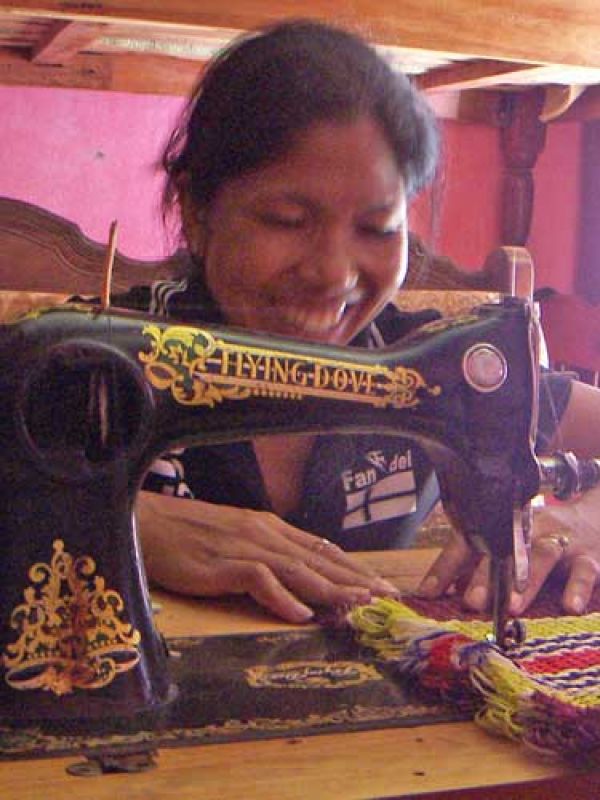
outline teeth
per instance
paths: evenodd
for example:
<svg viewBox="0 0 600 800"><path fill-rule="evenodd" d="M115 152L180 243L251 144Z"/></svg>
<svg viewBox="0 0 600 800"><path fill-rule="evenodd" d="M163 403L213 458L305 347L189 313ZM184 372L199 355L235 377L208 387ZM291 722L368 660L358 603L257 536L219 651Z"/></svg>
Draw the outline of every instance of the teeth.
<svg viewBox="0 0 600 800"><path fill-rule="evenodd" d="M346 300L346 305L354 305L360 302L364 295L364 290L360 287L356 286L349 294Z"/></svg>
<svg viewBox="0 0 600 800"><path fill-rule="evenodd" d="M344 301L336 310L320 310L301 308L285 308L281 309L281 314L285 322L296 329L304 331L308 333L315 334L326 332L339 323L346 309L347 305Z"/></svg>

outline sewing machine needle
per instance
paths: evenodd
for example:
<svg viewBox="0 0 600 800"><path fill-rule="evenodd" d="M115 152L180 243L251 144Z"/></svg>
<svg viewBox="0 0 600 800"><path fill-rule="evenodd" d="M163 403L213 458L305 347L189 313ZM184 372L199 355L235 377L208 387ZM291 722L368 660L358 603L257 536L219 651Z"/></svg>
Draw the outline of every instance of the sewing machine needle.
<svg viewBox="0 0 600 800"><path fill-rule="evenodd" d="M493 635L494 641L501 650L505 648L507 636L508 616L512 579L513 560L511 556L502 558L492 558L490 562L490 577L493 599Z"/></svg>

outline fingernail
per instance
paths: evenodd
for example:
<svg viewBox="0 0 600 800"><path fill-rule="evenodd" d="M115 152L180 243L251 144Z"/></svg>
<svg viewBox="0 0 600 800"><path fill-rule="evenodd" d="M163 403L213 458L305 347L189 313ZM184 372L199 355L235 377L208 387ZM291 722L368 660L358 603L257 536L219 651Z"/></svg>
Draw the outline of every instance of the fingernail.
<svg viewBox="0 0 600 800"><path fill-rule="evenodd" d="M571 601L570 605L573 613L578 614L582 614L585 609L585 602L581 596L574 596Z"/></svg>
<svg viewBox="0 0 600 800"><path fill-rule="evenodd" d="M487 591L485 587L481 586L476 586L466 593L465 600L470 607L477 610L481 610L485 607L487 600Z"/></svg>
<svg viewBox="0 0 600 800"><path fill-rule="evenodd" d="M309 620L314 617L314 611L309 607L302 604L297 604L296 607L298 622L304 622Z"/></svg>
<svg viewBox="0 0 600 800"><path fill-rule="evenodd" d="M430 575L425 578L420 585L417 590L417 594L427 597L434 597L437 595L439 588L439 579L434 575Z"/></svg>
<svg viewBox="0 0 600 800"><path fill-rule="evenodd" d="M395 596L399 594L399 589L393 584L389 580L379 578L374 583L374 591L379 592L386 594Z"/></svg>

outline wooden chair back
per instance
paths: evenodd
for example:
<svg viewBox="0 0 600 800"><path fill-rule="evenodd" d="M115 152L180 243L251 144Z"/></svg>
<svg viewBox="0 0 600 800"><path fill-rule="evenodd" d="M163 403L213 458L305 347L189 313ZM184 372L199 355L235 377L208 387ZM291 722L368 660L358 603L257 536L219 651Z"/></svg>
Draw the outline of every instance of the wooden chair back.
<svg viewBox="0 0 600 800"><path fill-rule="evenodd" d="M531 300L533 296L534 280L534 266L529 251L522 247L499 247L490 253L481 269L476 271L467 271L459 267L449 258L432 254L415 234L410 234L408 269L406 279L395 301L400 308L413 311L425 308L436 308L448 316L463 313L477 305L497 300L501 295L512 295Z"/></svg>
<svg viewBox="0 0 600 800"><path fill-rule="evenodd" d="M4 290L26 290L34 292L52 292L96 295L101 293L103 271L107 246L89 239L75 223L30 203L0 196L0 287ZM183 255L179 253L167 259L156 261L145 261L128 258L117 251L114 262L112 285L115 292L122 291L135 284L147 284L161 277L166 277L181 268Z"/></svg>
<svg viewBox="0 0 600 800"><path fill-rule="evenodd" d="M4 319L24 308L61 301L72 295L101 295L107 247L86 237L76 224L44 209L24 201L0 197L0 305L0 313ZM524 248L501 247L491 253L479 271L465 271L447 258L433 255L415 234L409 236L409 262L406 280L396 299L400 307L414 310L425 307L440 309L445 314L460 313L475 305L497 298L501 294L531 295L533 284L533 268L529 254ZM144 284L182 272L186 263L185 253L181 251L166 259L155 261L145 261L128 258L117 251L115 255L112 282L113 292L121 292L133 285Z"/></svg>

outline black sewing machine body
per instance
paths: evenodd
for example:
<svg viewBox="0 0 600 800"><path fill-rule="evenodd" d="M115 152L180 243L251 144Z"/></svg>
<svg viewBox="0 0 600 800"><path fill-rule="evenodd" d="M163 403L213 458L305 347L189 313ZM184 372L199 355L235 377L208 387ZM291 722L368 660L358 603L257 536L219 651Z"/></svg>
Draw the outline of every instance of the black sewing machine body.
<svg viewBox="0 0 600 800"><path fill-rule="evenodd" d="M526 304L510 300L498 305L483 306L465 318L433 322L393 347L377 350L323 347L224 328L185 325L132 313L71 306L52 309L0 327L0 412L2 549L0 559L0 721L102 725L159 714L173 696L165 646L154 626L133 515L134 500L148 468L157 455L176 446L241 439L268 432L377 431L415 438L427 449L439 475L445 507L465 536L500 560L512 557L514 515L539 489L539 469L531 447L536 405L535 323Z"/></svg>

